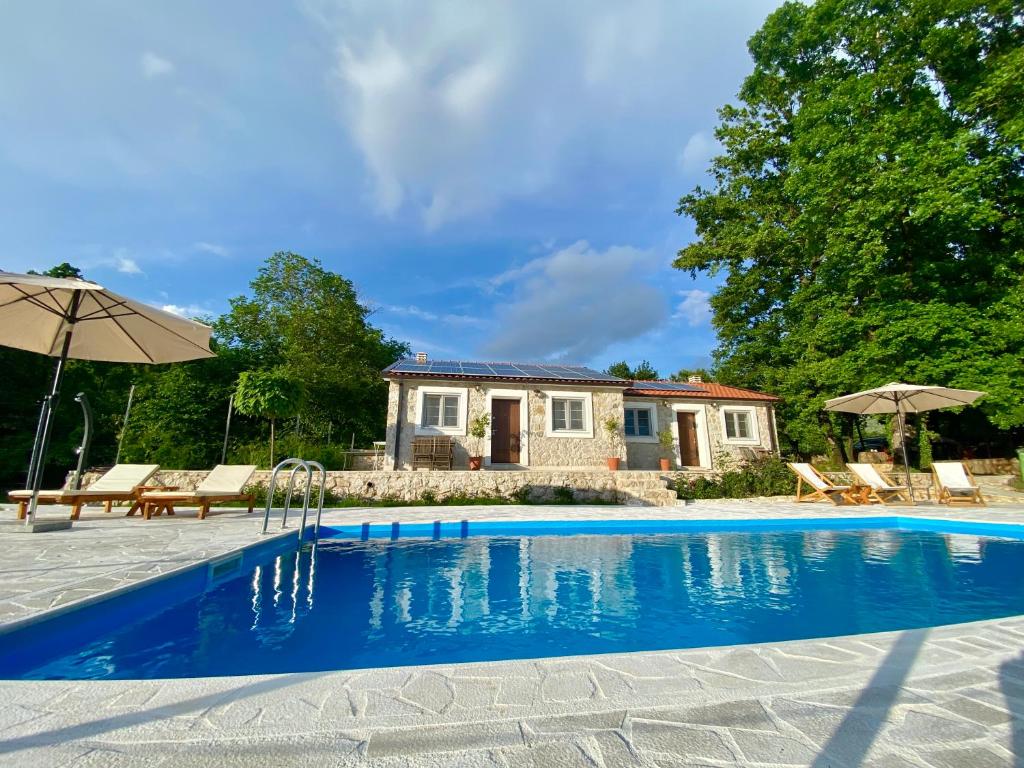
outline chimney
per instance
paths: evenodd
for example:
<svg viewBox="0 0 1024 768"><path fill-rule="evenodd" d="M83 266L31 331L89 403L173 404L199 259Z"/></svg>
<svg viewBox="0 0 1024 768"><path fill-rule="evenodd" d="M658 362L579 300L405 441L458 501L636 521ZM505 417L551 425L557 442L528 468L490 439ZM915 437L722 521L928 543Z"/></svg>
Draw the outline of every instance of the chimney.
<svg viewBox="0 0 1024 768"><path fill-rule="evenodd" d="M415 356L416 363L422 365L427 363L428 358L427 353L423 352L417 352Z"/></svg>
<svg viewBox="0 0 1024 768"><path fill-rule="evenodd" d="M691 384L698 384L703 383L702 376L700 375L689 375L687 381Z"/></svg>

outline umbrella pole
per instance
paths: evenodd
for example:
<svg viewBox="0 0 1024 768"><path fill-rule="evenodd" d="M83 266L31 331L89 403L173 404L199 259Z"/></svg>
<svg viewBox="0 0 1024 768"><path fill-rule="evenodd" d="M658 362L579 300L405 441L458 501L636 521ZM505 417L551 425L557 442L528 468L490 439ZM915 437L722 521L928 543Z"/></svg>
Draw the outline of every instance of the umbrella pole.
<svg viewBox="0 0 1024 768"><path fill-rule="evenodd" d="M66 320L69 324L55 372L51 392L47 399L46 414L39 443L31 488L32 492L29 508L26 518L26 526L33 525L36 513L48 446L52 428L53 418L57 405L72 338L76 316L81 297L81 291L76 290L73 295Z"/></svg>
<svg viewBox="0 0 1024 768"><path fill-rule="evenodd" d="M904 417L899 398L897 395L896 401L898 425L901 438L901 449L905 471L906 480L912 503L916 503L909 467L909 462L904 424Z"/></svg>

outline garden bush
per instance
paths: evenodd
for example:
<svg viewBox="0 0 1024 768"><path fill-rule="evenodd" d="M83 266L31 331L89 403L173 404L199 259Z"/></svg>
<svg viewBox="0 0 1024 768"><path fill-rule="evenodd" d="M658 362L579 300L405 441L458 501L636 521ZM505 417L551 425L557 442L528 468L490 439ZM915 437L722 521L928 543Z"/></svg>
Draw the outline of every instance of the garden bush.
<svg viewBox="0 0 1024 768"><path fill-rule="evenodd" d="M691 499L746 498L760 496L791 495L795 493L796 479L783 460L777 457L768 457L755 460L741 466L727 469L716 477L699 476L695 477L681 473L675 477L674 484L679 498Z"/></svg>

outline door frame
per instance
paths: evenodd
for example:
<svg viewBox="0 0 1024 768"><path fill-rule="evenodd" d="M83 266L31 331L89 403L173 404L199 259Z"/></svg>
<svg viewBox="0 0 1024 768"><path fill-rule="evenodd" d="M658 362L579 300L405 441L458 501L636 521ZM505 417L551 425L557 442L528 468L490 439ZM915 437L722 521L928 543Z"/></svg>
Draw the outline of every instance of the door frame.
<svg viewBox="0 0 1024 768"><path fill-rule="evenodd" d="M681 458L680 441L677 414L681 412L695 413L695 427L697 435L698 457L700 464L690 468L701 469L712 469L710 450L710 436L708 430L707 407L703 404L681 404L673 403L672 407L673 415L670 426L673 437L673 443L676 461Z"/></svg>
<svg viewBox="0 0 1024 768"><path fill-rule="evenodd" d="M488 389L486 392L485 403L486 414L490 415L493 423L493 413L492 400L497 399L519 401L520 423L520 460L518 466L529 466L529 447L528 430L529 422L528 391L524 390L494 389ZM489 427L484 442L484 453L483 460L484 466L491 466L491 427Z"/></svg>

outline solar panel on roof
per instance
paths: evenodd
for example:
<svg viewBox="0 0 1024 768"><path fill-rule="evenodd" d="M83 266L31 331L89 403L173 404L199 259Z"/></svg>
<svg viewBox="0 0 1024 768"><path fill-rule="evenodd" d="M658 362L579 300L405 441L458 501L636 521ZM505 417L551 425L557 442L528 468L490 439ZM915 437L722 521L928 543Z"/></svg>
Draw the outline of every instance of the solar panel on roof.
<svg viewBox="0 0 1024 768"><path fill-rule="evenodd" d="M631 388L641 390L666 391L703 391L701 388L687 384L671 382L660 382L638 381L633 383Z"/></svg>

